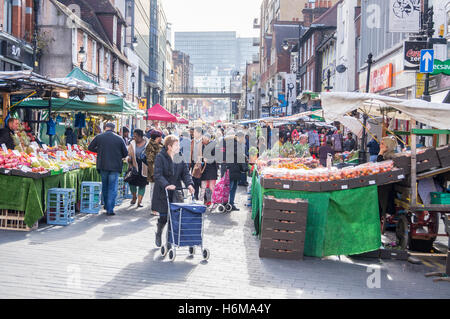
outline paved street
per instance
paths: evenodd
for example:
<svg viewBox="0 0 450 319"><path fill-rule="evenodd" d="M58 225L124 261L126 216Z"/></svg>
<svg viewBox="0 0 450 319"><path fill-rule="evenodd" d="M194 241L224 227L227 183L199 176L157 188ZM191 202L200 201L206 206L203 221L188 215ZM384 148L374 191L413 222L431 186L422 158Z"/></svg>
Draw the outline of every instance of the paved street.
<svg viewBox="0 0 450 319"><path fill-rule="evenodd" d="M27 233L0 231L0 293L3 298L221 298L450 298L450 283L434 283L423 275L431 269L422 264L418 265L400 261L352 260L343 256L325 259L307 258L303 261L262 260L258 256L259 241L253 235L253 222L247 208L229 215L207 215L205 226L205 246L211 250L211 259L204 263L199 254L190 260L180 249L174 264L160 257L159 250L154 248L154 234L157 220L145 208L138 210L130 209L127 200L117 212L118 216L94 215L84 216L78 215L75 223L67 227L41 225L38 231ZM367 285L369 277L380 273L379 288L370 289ZM240 188L240 208L244 207L246 196L244 188Z"/></svg>

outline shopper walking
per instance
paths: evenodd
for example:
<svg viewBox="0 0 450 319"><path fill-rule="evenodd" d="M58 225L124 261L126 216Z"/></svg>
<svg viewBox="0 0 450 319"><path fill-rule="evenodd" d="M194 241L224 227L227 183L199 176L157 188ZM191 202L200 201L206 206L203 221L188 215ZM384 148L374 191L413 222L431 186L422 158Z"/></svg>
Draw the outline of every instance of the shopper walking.
<svg viewBox="0 0 450 319"><path fill-rule="evenodd" d="M167 215L169 211L168 205L168 201L171 203L181 201L183 197L178 190L182 189L181 180L188 189L192 195L196 191L194 190L192 178L189 172L188 166L182 159L180 154L180 158L174 161L174 157L179 153L179 141L177 137L170 135L165 138L163 147L160 153L156 156L154 169L155 185L152 200L152 208L158 212L160 216L157 226L157 230L155 239L155 243L158 248L162 246L161 237L163 229L167 222ZM169 198L165 195L167 190Z"/></svg>
<svg viewBox="0 0 450 319"><path fill-rule="evenodd" d="M201 127L197 127L194 131L193 136L191 143L191 161L192 175L194 184L195 194L195 200L203 200L203 198L199 198L199 194L201 186L202 167L201 162L202 164L202 157L203 141L202 139L203 131Z"/></svg>
<svg viewBox="0 0 450 319"><path fill-rule="evenodd" d="M148 177L148 168L144 160L146 148L148 144L148 139L144 136L144 132L137 128L134 132L134 140L130 142L128 149L129 158L129 162L131 166L131 170L133 171L131 180L127 183L130 185L130 190L133 196L130 204L135 205L137 200L137 207L143 207L142 202L148 182L147 175Z"/></svg>
<svg viewBox="0 0 450 319"><path fill-rule="evenodd" d="M344 151L350 152L354 150L356 150L356 142L354 138L353 137L352 133L349 133L348 132L346 141L344 143Z"/></svg>
<svg viewBox="0 0 450 319"><path fill-rule="evenodd" d="M155 181L154 176L154 165L157 154L160 152L163 146L161 142L162 142L162 135L160 131L153 130L151 134L150 133L150 138L149 142L146 147L145 151L147 162L147 180L149 183L149 187L150 197L151 199L154 189L154 185ZM156 211L150 206L150 210L153 215L157 215Z"/></svg>
<svg viewBox="0 0 450 319"><path fill-rule="evenodd" d="M230 180L230 200L229 202L232 207L232 211L240 211L235 205L235 198L238 185L242 173L246 171L245 167L247 166L244 152L244 145L245 141L243 133L237 133L234 137L227 136L225 139L225 152L226 156L225 158L226 164L225 168L229 170ZM229 154L227 153L232 151L233 153ZM230 146L232 148L230 151Z"/></svg>
<svg viewBox="0 0 450 319"><path fill-rule="evenodd" d="M115 203L117 195L118 181L119 176L123 169L123 159L127 157L128 151L122 138L114 132L116 126L112 123L106 123L105 132L95 137L88 147L89 151L97 153L97 169L100 173L102 182L102 190L103 198L107 215L115 215L114 211Z"/></svg>
<svg viewBox="0 0 450 319"><path fill-rule="evenodd" d="M206 194L206 190L209 189L210 191L210 195L213 193L216 183L218 176L218 167L215 158L215 154L216 142L212 141L209 133L205 133L203 136L203 166L202 170L201 183L200 200L204 199ZM205 203L206 207L211 205L211 196L207 196L206 197Z"/></svg>

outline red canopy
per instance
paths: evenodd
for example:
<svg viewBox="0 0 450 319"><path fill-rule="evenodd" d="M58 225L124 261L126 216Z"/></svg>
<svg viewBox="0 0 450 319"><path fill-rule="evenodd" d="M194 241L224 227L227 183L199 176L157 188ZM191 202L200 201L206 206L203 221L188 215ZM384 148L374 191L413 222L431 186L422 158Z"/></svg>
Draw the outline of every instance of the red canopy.
<svg viewBox="0 0 450 319"><path fill-rule="evenodd" d="M178 119L178 123L183 124L189 124L189 121L186 119L182 117L179 117Z"/></svg>
<svg viewBox="0 0 450 319"><path fill-rule="evenodd" d="M147 120L178 123L178 121L177 117L172 114L165 109L159 104L155 104L153 107L148 110L148 115Z"/></svg>

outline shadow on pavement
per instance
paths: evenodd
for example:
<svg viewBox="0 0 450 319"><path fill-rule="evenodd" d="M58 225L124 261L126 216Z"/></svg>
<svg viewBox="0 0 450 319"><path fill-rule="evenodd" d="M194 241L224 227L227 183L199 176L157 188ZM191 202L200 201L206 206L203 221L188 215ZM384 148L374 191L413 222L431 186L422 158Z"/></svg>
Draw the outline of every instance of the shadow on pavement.
<svg viewBox="0 0 450 319"><path fill-rule="evenodd" d="M142 262L132 263L123 269L110 281L98 289L95 294L95 298L107 298L113 295L120 297L125 297L133 294L151 286L160 284L185 282L188 276L198 265L185 262L171 262L161 257L158 249L152 249ZM181 261L181 256L178 257Z"/></svg>

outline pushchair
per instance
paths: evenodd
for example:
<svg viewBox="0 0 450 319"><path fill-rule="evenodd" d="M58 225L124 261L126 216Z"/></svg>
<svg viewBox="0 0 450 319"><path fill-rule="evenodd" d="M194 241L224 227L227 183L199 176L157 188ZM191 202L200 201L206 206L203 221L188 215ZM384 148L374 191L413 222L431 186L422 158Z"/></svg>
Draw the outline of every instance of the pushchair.
<svg viewBox="0 0 450 319"><path fill-rule="evenodd" d="M206 206L193 203L170 203L169 200L168 192L166 189L166 195L168 206L168 227L166 244L162 244L160 252L164 258L167 254L172 263L176 257L176 249L183 247L188 247L189 251L189 256L192 257L195 255L195 248L199 246L201 247L202 256L205 261L209 259L210 253L208 249L203 247L203 216L206 211Z"/></svg>
<svg viewBox="0 0 450 319"><path fill-rule="evenodd" d="M213 205L209 208L209 212L213 212L217 210L218 213L231 212L232 210L232 206L230 203L229 205L230 186L229 170L226 170L225 174L221 179L216 185L214 191L212 195L212 203Z"/></svg>

